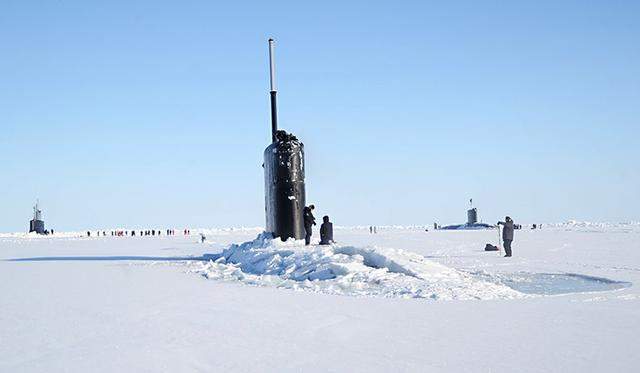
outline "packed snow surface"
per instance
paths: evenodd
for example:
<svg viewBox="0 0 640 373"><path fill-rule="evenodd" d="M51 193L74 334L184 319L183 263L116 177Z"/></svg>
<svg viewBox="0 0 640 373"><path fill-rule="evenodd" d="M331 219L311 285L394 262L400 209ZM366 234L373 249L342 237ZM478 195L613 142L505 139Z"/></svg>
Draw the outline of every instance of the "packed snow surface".
<svg viewBox="0 0 640 373"><path fill-rule="evenodd" d="M235 280L250 284L272 286L282 288L306 290L331 294L364 296L371 295L390 297L444 299L504 299L525 297L524 295L504 285L486 281L426 259L422 256L411 252L389 248L365 248L334 245L328 246L318 245L304 246L304 242L291 239L285 242L262 233L254 240L238 245L232 245L217 256L211 256L211 261L205 264L196 264L196 271L211 279Z"/></svg>
<svg viewBox="0 0 640 373"><path fill-rule="evenodd" d="M370 234L368 227L335 227L336 246L326 246L267 240L259 228L225 229L191 229L192 235L149 237L86 237L86 232L58 233L52 236L0 233L0 372L211 372L215 371L308 372L633 372L640 366L637 344L640 322L640 223L566 223L554 225L544 224L542 230L516 230L512 258L503 258L498 252L483 252L486 243L497 244L497 231L425 231L424 227L378 227L378 234ZM202 244L199 233L207 235Z"/></svg>

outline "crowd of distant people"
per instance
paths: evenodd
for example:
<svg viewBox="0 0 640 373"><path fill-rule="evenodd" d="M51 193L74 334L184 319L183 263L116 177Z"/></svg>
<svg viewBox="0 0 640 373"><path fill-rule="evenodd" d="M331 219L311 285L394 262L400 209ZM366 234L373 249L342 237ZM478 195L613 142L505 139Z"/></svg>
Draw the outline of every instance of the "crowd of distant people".
<svg viewBox="0 0 640 373"><path fill-rule="evenodd" d="M94 237L105 237L109 235L113 237L119 237L128 236L132 237L155 236L174 236L177 232L173 229L168 229L164 230L156 229L149 229L145 230L125 230L95 231ZM514 238L514 230L522 229L522 225L514 223L508 215L504 221L500 221L495 225L503 227L501 236L504 243L505 257L512 257L512 250L511 246ZM316 223L314 213L315 205L304 206L303 216L305 235L305 244L309 246L312 236L312 228ZM333 236L333 225L330 221L328 216L325 215L320 230L320 245L329 245L335 243ZM369 226L369 234L378 234L378 226ZM533 224L530 228L534 230L542 228L542 224ZM204 234L200 232L200 240L203 244L207 238ZM181 233L186 236L191 234L190 229L186 228ZM53 229L44 231L45 236L54 233ZM86 231L86 237L92 237L92 231ZM434 229L438 229L441 227L436 223L434 223ZM487 246L497 249L497 247L488 244ZM484 249L488 251L494 251L486 249Z"/></svg>
<svg viewBox="0 0 640 373"><path fill-rule="evenodd" d="M115 237L132 236L131 237L139 236L137 237L150 236L162 236L160 235L172 236L176 234L176 231L173 229L159 230L161 229L153 229L149 230L115 230L107 231L101 230L95 231L95 235L91 231L87 231L86 234L87 237L92 237L92 234L97 237L104 237L108 236L108 231L110 234L110 236ZM191 235L190 229L187 228L182 231L183 235Z"/></svg>

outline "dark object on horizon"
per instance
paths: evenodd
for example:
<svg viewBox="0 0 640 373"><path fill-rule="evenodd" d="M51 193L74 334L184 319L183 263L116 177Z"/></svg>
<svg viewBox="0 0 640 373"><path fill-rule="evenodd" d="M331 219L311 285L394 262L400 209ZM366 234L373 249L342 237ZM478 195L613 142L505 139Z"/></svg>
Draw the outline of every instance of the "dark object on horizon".
<svg viewBox="0 0 640 373"><path fill-rule="evenodd" d="M499 248L497 246L487 243L484 249L484 251L499 251Z"/></svg>
<svg viewBox="0 0 640 373"><path fill-rule="evenodd" d="M38 200L33 208L34 212L33 218L34 219L30 220L29 233L34 232L38 234L43 234L45 233L45 229L44 222L42 219L42 212L38 207Z"/></svg>
<svg viewBox="0 0 640 373"><path fill-rule="evenodd" d="M472 206L472 199L470 199L470 208L467 212L467 223L463 224L452 225L441 227L436 225L437 229L448 230L464 230L487 229L492 229L496 227L493 225L482 223L478 223L478 218L477 209Z"/></svg>
<svg viewBox="0 0 640 373"><path fill-rule="evenodd" d="M275 78L274 49L274 39L269 39L270 93L271 105L271 125L272 143L264 150L265 202L266 224L266 231L271 233L275 237L280 237L283 241L289 238L302 239L306 235L303 218L303 210L305 206L304 159L304 145L294 135L277 129L277 112Z"/></svg>
<svg viewBox="0 0 640 373"><path fill-rule="evenodd" d="M467 224L469 225L476 224L478 220L477 217L477 209L472 206L472 197L470 200L470 208L467 212Z"/></svg>
<svg viewBox="0 0 640 373"><path fill-rule="evenodd" d="M478 220L477 217L477 210L476 208L472 208L467 211L467 215L468 219L467 220L467 224L471 225L472 224L476 224Z"/></svg>
<svg viewBox="0 0 640 373"><path fill-rule="evenodd" d="M312 212L315 208L313 204L307 207L304 207L303 211L303 215L305 234L305 245L309 245L312 234L312 225L316 225L315 218Z"/></svg>
<svg viewBox="0 0 640 373"><path fill-rule="evenodd" d="M329 216L324 216L323 219L323 223L321 224L320 231L320 235L321 239L320 241L320 245L328 245L334 242L333 235L333 226L331 222L329 220Z"/></svg>

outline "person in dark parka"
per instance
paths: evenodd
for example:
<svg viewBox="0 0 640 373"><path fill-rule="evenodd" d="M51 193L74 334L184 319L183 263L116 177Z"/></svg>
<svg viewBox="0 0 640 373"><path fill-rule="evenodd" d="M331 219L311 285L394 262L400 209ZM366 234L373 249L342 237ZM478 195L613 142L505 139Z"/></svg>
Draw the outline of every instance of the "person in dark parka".
<svg viewBox="0 0 640 373"><path fill-rule="evenodd" d="M304 225L306 234L305 237L305 245L309 245L312 234L312 225L316 225L315 218L312 212L315 208L313 204L309 206L304 208L303 213Z"/></svg>
<svg viewBox="0 0 640 373"><path fill-rule="evenodd" d="M505 222L498 222L498 225L503 225L502 237L504 242L505 253L506 253L505 257L512 257L512 252L511 245L514 238L514 224L512 219L508 215L505 219Z"/></svg>
<svg viewBox="0 0 640 373"><path fill-rule="evenodd" d="M329 220L329 216L324 216L323 218L323 222L320 228L320 236L321 238L320 245L329 245L334 242L333 237L333 228L332 224Z"/></svg>

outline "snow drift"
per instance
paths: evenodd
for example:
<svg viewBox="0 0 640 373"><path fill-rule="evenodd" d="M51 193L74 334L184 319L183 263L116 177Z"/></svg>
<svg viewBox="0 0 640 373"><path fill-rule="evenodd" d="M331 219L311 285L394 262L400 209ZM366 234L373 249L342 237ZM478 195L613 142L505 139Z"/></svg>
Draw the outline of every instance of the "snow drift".
<svg viewBox="0 0 640 373"><path fill-rule="evenodd" d="M444 300L463 299L509 299L526 297L526 295L501 284L493 283L428 260L417 254L401 250L376 248L362 248L350 246L304 246L301 241L290 240L286 242L271 239L268 235L261 234L254 240L238 245L232 245L219 254L209 255L209 262L193 263L194 271L210 279L237 281L248 284L342 295L440 299Z"/></svg>

